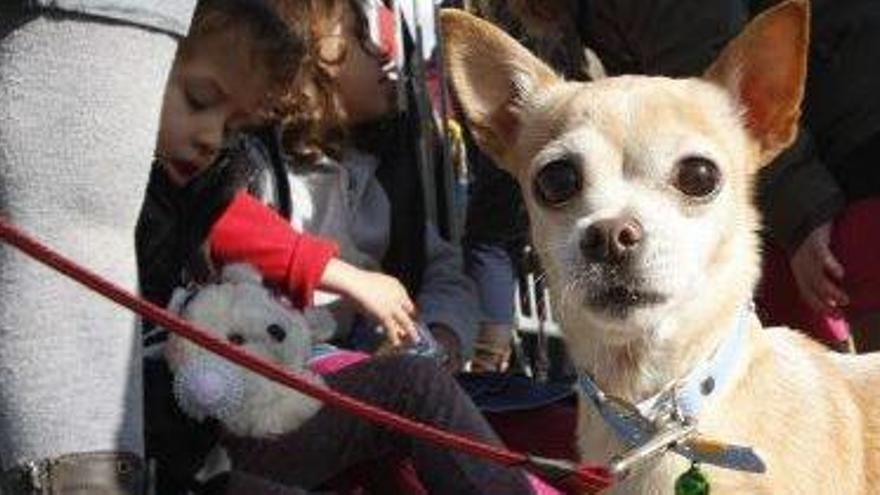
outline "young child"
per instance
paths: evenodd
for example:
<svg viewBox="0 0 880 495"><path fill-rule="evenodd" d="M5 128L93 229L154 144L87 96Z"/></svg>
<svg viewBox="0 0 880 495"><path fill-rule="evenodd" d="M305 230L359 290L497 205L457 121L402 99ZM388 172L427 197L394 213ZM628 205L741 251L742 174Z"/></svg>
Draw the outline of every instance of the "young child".
<svg viewBox="0 0 880 495"><path fill-rule="evenodd" d="M223 140L224 135L253 123L267 89L271 95L276 80L270 64L251 66L252 61L274 60L273 43L263 43L261 37L271 34L270 41L281 39L278 23L249 11L221 10L217 16L198 15L191 36L183 44L167 90L155 166L138 231L139 258L145 295L160 303L180 281L181 270L199 278L205 238L211 261L220 264L247 260L299 303L307 304L315 287L339 293L356 302L362 311L387 327L409 328L412 306L398 281L385 275L363 271L332 258L336 248L319 239L297 233L280 217L242 191L243 187L260 183L259 167L236 139ZM297 430L271 439L236 438L226 433L222 441L230 452L234 470L225 493L262 493L250 483L255 475L261 483L314 488L362 462L382 460L391 453L410 457L425 484L438 493L482 493L487 486L497 487L499 493L532 493L523 473L413 440L326 406ZM418 419L495 443L499 442L472 403L452 379L431 360L407 355L393 355L356 364L324 377L330 387ZM188 453L182 444L205 447L211 446L211 425L187 423L173 403L167 369L161 362L147 361L148 447L164 473L156 490L166 495L191 487L191 477L205 448ZM318 10L321 2L289 2L292 29ZM192 438L194 426L199 443L181 441ZM162 339L153 332L146 340ZM266 77L240 77L246 73Z"/></svg>
<svg viewBox="0 0 880 495"><path fill-rule="evenodd" d="M419 319L447 352L447 369L457 371L470 353L477 325L477 299L472 283L463 273L460 249L441 237L436 226L426 219L420 173L416 163L418 136L413 135L413 126L396 107L396 72L391 55L393 47L384 47L373 33L382 32L368 14L377 1L334 1L315 3L320 12L314 28L315 50L305 88L306 106L313 110L289 117L285 145L295 162L288 173L293 191L292 222L306 231L332 238L340 243L342 258L362 267L379 267L401 279L419 303ZM311 319L328 323L319 326L334 329L333 338L357 340L370 333L349 303L323 299L324 304L306 313Z"/></svg>
<svg viewBox="0 0 880 495"><path fill-rule="evenodd" d="M243 182L236 177L250 171L219 159L226 135L266 120L272 95L294 76L305 49L303 38L289 29L267 2L240 0L204 0L199 4L189 36L181 43L167 84L156 149L156 158L136 233L136 242L142 293L156 304L165 305L172 290L187 277L205 276L199 247L209 238L214 263L240 261L246 252L253 254L249 259L301 304L308 303L313 288L320 287L349 296L390 330L393 341L405 340L412 326L410 315L414 308L404 288L394 279L382 274L363 271L334 258L337 250L334 243L294 232L286 221L239 190ZM160 459L160 467L184 466L186 472L191 463L168 459L188 455L187 448L176 443L176 435L165 435L159 429L176 424L159 418L177 415L166 393L168 377L162 361L145 360L148 427L147 436L149 454ZM153 329L144 335L147 348L166 337ZM208 168L216 162L222 163L216 171ZM162 493L169 493L172 488L160 486Z"/></svg>
<svg viewBox="0 0 880 495"><path fill-rule="evenodd" d="M167 85L160 125L155 162L137 232L137 242L143 294L152 300L164 305L174 286L182 282L179 278L188 259L184 253L195 253L195 246L207 240L212 260L220 264L239 261L251 262L301 306L309 304L315 287L337 292L351 299L389 330L389 338L395 343L411 334L413 305L402 286L394 279L383 274L363 271L334 258L336 251L334 243L292 231L278 216L241 190L235 180L223 182L230 174L248 173L239 169L219 170L196 185L191 181L217 162L226 138L233 132L262 124L268 115L266 103L293 74L304 47L263 2L208 0L197 11L192 31L181 45ZM188 274L198 278L198 268Z"/></svg>

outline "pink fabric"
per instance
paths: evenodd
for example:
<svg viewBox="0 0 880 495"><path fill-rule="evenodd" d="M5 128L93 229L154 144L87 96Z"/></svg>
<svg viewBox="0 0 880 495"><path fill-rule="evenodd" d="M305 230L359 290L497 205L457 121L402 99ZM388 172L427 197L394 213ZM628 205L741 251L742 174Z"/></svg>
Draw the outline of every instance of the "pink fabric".
<svg viewBox="0 0 880 495"><path fill-rule="evenodd" d="M832 229L831 244L832 251L844 267L845 273L842 287L850 299L850 305L844 310L851 316L880 310L880 227L880 198L872 198L851 204L835 221ZM778 246L770 246L764 258L763 273L756 300L765 325L783 325L800 329L823 342L835 342L847 338L851 332L844 316L817 313L801 298L790 268L788 257Z"/></svg>
<svg viewBox="0 0 880 495"><path fill-rule="evenodd" d="M370 355L362 352L343 350L337 350L322 356L311 359L308 365L310 370L321 375L325 375L334 373L354 364L361 362L370 358Z"/></svg>
<svg viewBox="0 0 880 495"><path fill-rule="evenodd" d="M561 495L564 493L547 484L540 479L533 475L529 474L527 476L530 483L536 495Z"/></svg>

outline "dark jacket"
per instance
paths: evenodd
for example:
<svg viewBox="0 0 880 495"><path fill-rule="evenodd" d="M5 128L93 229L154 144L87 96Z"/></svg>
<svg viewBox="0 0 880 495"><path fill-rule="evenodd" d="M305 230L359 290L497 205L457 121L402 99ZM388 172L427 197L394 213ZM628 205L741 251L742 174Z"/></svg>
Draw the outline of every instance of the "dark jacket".
<svg viewBox="0 0 880 495"><path fill-rule="evenodd" d="M691 77L699 75L714 59L727 42L740 32L748 18L749 7L744 0L578 0L577 7L578 25L582 42L596 52L609 75L632 74L662 75L672 77Z"/></svg>
<svg viewBox="0 0 880 495"><path fill-rule="evenodd" d="M880 150L880 66L877 62L877 51L880 47L880 3L872 0L813 0L812 34L803 122L809 134L801 137L787 159L778 160L764 172L760 195L762 208L770 234L790 254L813 229L831 220L850 202L880 194L880 169L877 165L877 154Z"/></svg>
<svg viewBox="0 0 880 495"><path fill-rule="evenodd" d="M207 261L201 250L211 227L228 205L237 191L246 188L258 197L265 198L283 214L289 215L290 207L284 164L277 155L277 149L265 144L277 142L273 130L267 130L252 136L241 136L226 148L217 163L204 174L182 188L172 184L157 162L152 168L143 205L137 223L135 235L140 291L145 298L161 306L166 305L175 287L185 285L192 279L203 279L207 274Z"/></svg>

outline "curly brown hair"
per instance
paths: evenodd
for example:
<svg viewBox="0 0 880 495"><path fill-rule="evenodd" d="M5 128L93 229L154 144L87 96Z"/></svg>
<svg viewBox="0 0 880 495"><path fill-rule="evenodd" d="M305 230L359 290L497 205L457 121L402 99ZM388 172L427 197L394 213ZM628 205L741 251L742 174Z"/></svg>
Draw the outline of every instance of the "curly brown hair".
<svg viewBox="0 0 880 495"><path fill-rule="evenodd" d="M263 111L271 116L278 115L275 105L280 93L285 93L290 81L296 78L303 58L307 55L307 36L289 28L277 7L280 0L199 0L187 35L179 44L178 57L187 58L196 44L206 37L219 33L234 37L235 45L245 52L254 70L264 71L270 84L270 92L265 97Z"/></svg>
<svg viewBox="0 0 880 495"><path fill-rule="evenodd" d="M345 114L339 100L339 92L335 79L329 71L329 67L343 62L347 53L347 47L339 39L330 40L329 30L338 22L346 7L355 15L355 37L365 47L369 47L369 28L368 21L359 0L277 0L279 12L294 32L308 40L308 47L302 61L298 77L289 84L281 99L284 147L288 152L306 160L312 160L323 154L338 159L347 138L344 122ZM327 47L332 40L332 47Z"/></svg>

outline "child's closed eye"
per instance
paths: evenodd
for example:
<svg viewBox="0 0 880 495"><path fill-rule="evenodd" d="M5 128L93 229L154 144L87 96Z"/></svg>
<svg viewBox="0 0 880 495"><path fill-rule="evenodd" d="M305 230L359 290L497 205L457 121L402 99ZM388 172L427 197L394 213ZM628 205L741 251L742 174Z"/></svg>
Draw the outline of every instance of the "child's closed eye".
<svg viewBox="0 0 880 495"><path fill-rule="evenodd" d="M187 103L194 112L202 111L212 106L213 102L211 98L205 95L200 95L189 91L185 91L185 96Z"/></svg>
<svg viewBox="0 0 880 495"><path fill-rule="evenodd" d="M189 106L195 111L200 111L216 105L220 103L224 93L213 80L194 77L187 80L184 90L184 95Z"/></svg>

